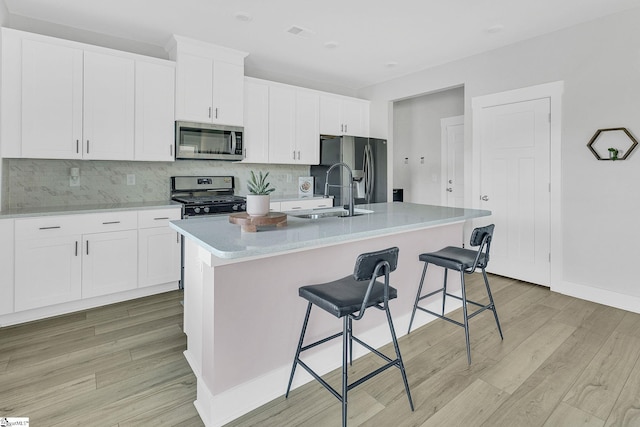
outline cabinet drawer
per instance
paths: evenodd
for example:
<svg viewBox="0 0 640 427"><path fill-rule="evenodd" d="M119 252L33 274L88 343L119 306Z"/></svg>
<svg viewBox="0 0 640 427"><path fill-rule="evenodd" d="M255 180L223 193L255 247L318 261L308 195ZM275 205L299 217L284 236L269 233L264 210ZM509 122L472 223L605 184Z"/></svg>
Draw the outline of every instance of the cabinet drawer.
<svg viewBox="0 0 640 427"><path fill-rule="evenodd" d="M67 215L65 216L48 216L20 219L15 219L15 236L16 240L36 238L58 237L82 233L82 216L78 215Z"/></svg>
<svg viewBox="0 0 640 427"><path fill-rule="evenodd" d="M181 219L181 207L174 207L176 208L158 209L138 211L138 224L139 228L148 228L168 226L169 221Z"/></svg>
<svg viewBox="0 0 640 427"><path fill-rule="evenodd" d="M83 229L83 233L95 233L136 229L137 229L137 211L116 211L114 212L105 212L83 215L83 222L85 226Z"/></svg>

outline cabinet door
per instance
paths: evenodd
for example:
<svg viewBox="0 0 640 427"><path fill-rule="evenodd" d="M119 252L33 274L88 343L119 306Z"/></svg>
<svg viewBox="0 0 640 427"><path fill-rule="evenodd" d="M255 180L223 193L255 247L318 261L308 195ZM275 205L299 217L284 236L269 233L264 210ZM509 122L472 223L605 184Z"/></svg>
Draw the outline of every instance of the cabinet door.
<svg viewBox="0 0 640 427"><path fill-rule="evenodd" d="M14 311L14 219L0 220L0 296L0 315L11 313Z"/></svg>
<svg viewBox="0 0 640 427"><path fill-rule="evenodd" d="M175 134L174 130L175 84L175 70L172 66L141 61L136 61L135 75L135 160L158 161L173 161L175 157L174 146Z"/></svg>
<svg viewBox="0 0 640 427"><path fill-rule="evenodd" d="M82 157L82 113L83 91L83 54L82 50L24 39L22 45L22 157L39 158L74 159Z"/></svg>
<svg viewBox="0 0 640 427"><path fill-rule="evenodd" d="M296 92L296 109L295 132L295 138L298 163L310 165L319 163L319 95L314 92L297 89Z"/></svg>
<svg viewBox="0 0 640 427"><path fill-rule="evenodd" d="M320 95L320 133L324 135L341 135L343 132L343 125L341 122L340 112L341 104L341 98L329 95Z"/></svg>
<svg viewBox="0 0 640 427"><path fill-rule="evenodd" d="M369 102L362 100L355 100L343 99L341 106L341 113L342 123L344 124L343 133L348 135L368 137L369 135Z"/></svg>
<svg viewBox="0 0 640 427"><path fill-rule="evenodd" d="M151 228L140 229L138 233L138 246L139 254L138 277L138 287L142 287L156 285L180 280L181 260L180 241L179 234L167 226Z"/></svg>
<svg viewBox="0 0 640 427"><path fill-rule="evenodd" d="M84 159L123 160L134 160L134 101L135 67L132 59L85 51L84 56L84 154Z"/></svg>
<svg viewBox="0 0 640 427"><path fill-rule="evenodd" d="M269 85L263 84L248 80L245 82L244 119L244 127L243 142L245 146L245 162L258 163L268 163L269 159Z"/></svg>
<svg viewBox="0 0 640 427"><path fill-rule="evenodd" d="M197 122L212 122L213 73L213 61L209 58L199 56L185 53L181 53L178 58L177 65L176 94L176 120L192 121Z"/></svg>
<svg viewBox="0 0 640 427"><path fill-rule="evenodd" d="M295 139L295 96L296 92L293 87L277 86L270 86L269 97L269 163L281 163L288 164L297 162L297 157Z"/></svg>
<svg viewBox="0 0 640 427"><path fill-rule="evenodd" d="M16 235L15 250L15 311L37 308L81 299L81 272L80 235L72 235L23 239Z"/></svg>
<svg viewBox="0 0 640 427"><path fill-rule="evenodd" d="M137 232L133 230L124 231L90 234L84 235L82 247L82 297L87 298L115 293L137 288Z"/></svg>
<svg viewBox="0 0 640 427"><path fill-rule="evenodd" d="M213 108L211 120L216 123L228 125L243 126L243 117L244 67L239 65L214 60L213 67Z"/></svg>

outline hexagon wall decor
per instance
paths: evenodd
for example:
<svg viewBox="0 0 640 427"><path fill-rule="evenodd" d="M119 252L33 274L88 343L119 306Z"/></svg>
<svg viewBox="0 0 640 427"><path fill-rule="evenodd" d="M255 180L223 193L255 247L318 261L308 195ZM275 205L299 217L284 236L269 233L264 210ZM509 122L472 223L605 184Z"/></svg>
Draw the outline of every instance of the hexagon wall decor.
<svg viewBox="0 0 640 427"><path fill-rule="evenodd" d="M598 129L587 145L589 149L598 160L625 160L635 148L639 144L636 140L626 128L616 128ZM621 153L621 157L617 156Z"/></svg>

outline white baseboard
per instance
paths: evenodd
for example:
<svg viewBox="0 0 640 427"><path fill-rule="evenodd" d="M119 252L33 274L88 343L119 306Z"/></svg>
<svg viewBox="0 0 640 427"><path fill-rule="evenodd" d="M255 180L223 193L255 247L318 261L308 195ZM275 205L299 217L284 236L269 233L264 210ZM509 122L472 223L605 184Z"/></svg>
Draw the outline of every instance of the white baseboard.
<svg viewBox="0 0 640 427"><path fill-rule="evenodd" d="M201 379L197 372L197 399L194 404L205 426L210 427L216 427L221 426L285 394L291 370L292 364L288 364L214 396ZM341 367L342 342L339 338L322 346L320 350L302 359L317 373L321 376ZM379 348L391 342L391 336L386 322L361 334L357 334L357 321L354 325L355 335L374 348ZM393 319L395 332L398 338L407 334L411 313ZM303 368L297 367L292 385L292 391L314 379ZM436 317L417 310L412 331L436 319ZM445 311L449 312L461 307L461 301L450 298ZM368 354L368 350L358 345L354 345L354 360L364 355ZM442 309L440 300L422 306L438 313ZM189 361L188 349L185 355Z"/></svg>
<svg viewBox="0 0 640 427"><path fill-rule="evenodd" d="M636 297L590 286L583 285L566 281L561 281L560 283L552 285L551 290L555 292L609 306L637 313L640 313L640 297Z"/></svg>

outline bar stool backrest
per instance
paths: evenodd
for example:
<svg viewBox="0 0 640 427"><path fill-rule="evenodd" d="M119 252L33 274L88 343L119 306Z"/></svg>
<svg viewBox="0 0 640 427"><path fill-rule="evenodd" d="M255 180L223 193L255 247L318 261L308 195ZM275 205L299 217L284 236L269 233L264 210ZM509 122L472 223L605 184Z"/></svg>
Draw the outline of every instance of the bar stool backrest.
<svg viewBox="0 0 640 427"><path fill-rule="evenodd" d="M359 281L370 280L374 277L385 275L385 269L381 268L376 269L376 268L380 262L387 262L389 267L387 273L389 273L395 270L397 266L399 248L395 247L390 248L378 251L366 253L359 255L356 261L353 275L354 279Z"/></svg>
<svg viewBox="0 0 640 427"><path fill-rule="evenodd" d="M471 271L475 270L476 267L486 268L489 261L490 246L495 225L493 224L487 226L474 228L470 240L470 246L475 247L479 246L477 256Z"/></svg>

